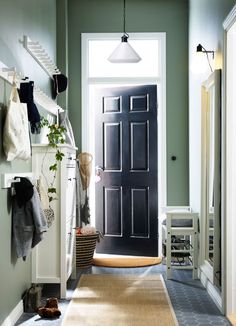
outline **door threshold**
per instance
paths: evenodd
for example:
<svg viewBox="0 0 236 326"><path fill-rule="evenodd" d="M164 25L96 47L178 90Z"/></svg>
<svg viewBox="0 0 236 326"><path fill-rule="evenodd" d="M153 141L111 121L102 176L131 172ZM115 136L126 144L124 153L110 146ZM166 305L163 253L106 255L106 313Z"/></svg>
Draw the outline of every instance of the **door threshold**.
<svg viewBox="0 0 236 326"><path fill-rule="evenodd" d="M161 258L157 257L130 256L124 255L96 254L93 259L93 264L94 266L107 267L120 268L118 267L129 268L143 267L160 264L161 262Z"/></svg>
<svg viewBox="0 0 236 326"><path fill-rule="evenodd" d="M128 257L133 258L148 258L147 256L143 256L129 255L125 255L109 254L95 253L97 252L94 253L94 258L123 258L121 257L130 258Z"/></svg>

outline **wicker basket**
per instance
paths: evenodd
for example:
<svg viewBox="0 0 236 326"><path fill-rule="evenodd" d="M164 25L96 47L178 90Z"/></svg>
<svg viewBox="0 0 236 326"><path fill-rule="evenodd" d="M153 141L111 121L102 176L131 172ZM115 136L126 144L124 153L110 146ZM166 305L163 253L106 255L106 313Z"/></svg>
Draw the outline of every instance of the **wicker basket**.
<svg viewBox="0 0 236 326"><path fill-rule="evenodd" d="M99 239L99 233L97 232L96 234L86 235L76 235L76 267L79 268L83 268L90 267L92 264L93 257L95 248L96 247L96 243Z"/></svg>

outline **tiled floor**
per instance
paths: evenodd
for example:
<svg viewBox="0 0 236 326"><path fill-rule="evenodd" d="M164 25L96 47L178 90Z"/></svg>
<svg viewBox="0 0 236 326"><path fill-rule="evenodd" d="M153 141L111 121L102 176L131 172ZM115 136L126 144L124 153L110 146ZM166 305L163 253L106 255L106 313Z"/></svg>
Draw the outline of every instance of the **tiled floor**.
<svg viewBox="0 0 236 326"><path fill-rule="evenodd" d="M199 280L192 280L191 273L190 271L178 270L173 271L173 280L165 280L167 289L180 326L206 326L210 325L215 326L219 326L230 325L229 321L222 315L209 296L201 284ZM68 300L59 300L59 307L62 312L62 316L58 319L50 320L41 319L37 314L28 314L24 313L15 325L26 325L30 326L34 325L38 326L51 324L52 326L61 325L62 319L69 302L71 296L81 274L82 273L88 273L103 274L107 273L118 274L140 274L144 275L161 273L165 277L165 266L161 265L157 265L143 268L112 268L94 267L80 270L78 273L78 279L75 281L68 281ZM59 287L56 285L48 285L44 287L43 293L46 297L55 296L59 297Z"/></svg>

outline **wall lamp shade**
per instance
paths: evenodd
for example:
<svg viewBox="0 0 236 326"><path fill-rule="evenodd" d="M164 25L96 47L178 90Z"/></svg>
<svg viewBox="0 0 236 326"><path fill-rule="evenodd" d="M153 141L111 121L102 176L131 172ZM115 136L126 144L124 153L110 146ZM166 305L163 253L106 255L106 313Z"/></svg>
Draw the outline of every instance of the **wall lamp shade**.
<svg viewBox="0 0 236 326"><path fill-rule="evenodd" d="M128 42L129 35L127 34L125 30L126 24L126 0L124 0L123 5L123 35L121 38L121 42L115 49L108 58L108 60L112 63L138 63L141 59L141 58Z"/></svg>
<svg viewBox="0 0 236 326"><path fill-rule="evenodd" d="M108 58L108 62L109 61L112 63L138 63L141 59L141 58L138 54L131 46L128 42L128 36L129 35L125 34L121 37L121 42L115 49Z"/></svg>

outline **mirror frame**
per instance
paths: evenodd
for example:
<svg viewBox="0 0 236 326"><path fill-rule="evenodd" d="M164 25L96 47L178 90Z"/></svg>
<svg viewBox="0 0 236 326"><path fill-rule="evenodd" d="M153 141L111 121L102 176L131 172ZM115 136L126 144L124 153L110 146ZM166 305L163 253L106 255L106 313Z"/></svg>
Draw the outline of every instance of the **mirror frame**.
<svg viewBox="0 0 236 326"><path fill-rule="evenodd" d="M221 290L221 245L220 241L221 225L221 148L221 70L219 69L213 72L202 84L201 91L201 175L201 221L200 230L201 256L200 267L203 272L211 283ZM209 192L214 195L214 218L213 241L213 263L210 263L207 254L207 249L209 246L209 217L210 207L212 212L209 202ZM214 147L212 151L213 155L212 161L213 174L211 175L212 171L209 171L209 157L210 153L209 148L209 137L210 133L213 137ZM213 105L213 115L214 121L209 121L210 111ZM214 125L214 130L209 131L211 125ZM209 178L212 182L212 185L209 185Z"/></svg>

